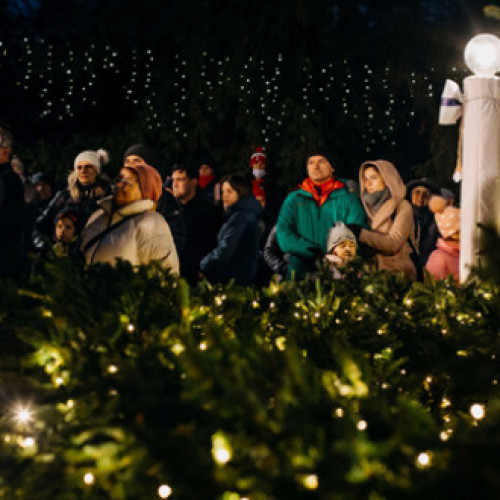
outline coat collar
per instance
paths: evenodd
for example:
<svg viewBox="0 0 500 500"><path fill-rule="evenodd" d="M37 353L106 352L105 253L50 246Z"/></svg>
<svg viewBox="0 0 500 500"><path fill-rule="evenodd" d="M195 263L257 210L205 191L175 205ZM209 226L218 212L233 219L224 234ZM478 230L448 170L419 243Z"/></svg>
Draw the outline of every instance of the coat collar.
<svg viewBox="0 0 500 500"><path fill-rule="evenodd" d="M153 208L154 204L153 200L146 199L142 199L119 208L115 207L114 213L124 218L136 214L149 211ZM100 207L109 215L113 210L113 196L111 195L101 199L97 202Z"/></svg>

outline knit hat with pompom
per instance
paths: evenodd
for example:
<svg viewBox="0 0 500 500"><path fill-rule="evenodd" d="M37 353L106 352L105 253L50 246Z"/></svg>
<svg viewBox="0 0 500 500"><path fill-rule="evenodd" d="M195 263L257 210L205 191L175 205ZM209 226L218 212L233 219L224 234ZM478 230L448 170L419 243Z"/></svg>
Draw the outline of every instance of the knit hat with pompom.
<svg viewBox="0 0 500 500"><path fill-rule="evenodd" d="M77 164L84 162L93 165L99 175L101 172L101 167L109 163L109 156L107 151L103 149L98 149L97 151L89 150L84 151L78 154L74 161L74 167L75 173L77 170Z"/></svg>

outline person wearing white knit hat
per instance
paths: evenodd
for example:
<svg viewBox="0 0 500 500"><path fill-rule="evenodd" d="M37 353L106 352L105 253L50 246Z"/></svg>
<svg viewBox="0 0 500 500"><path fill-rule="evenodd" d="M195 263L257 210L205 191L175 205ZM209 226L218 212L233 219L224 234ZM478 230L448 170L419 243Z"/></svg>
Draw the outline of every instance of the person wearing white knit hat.
<svg viewBox="0 0 500 500"><path fill-rule="evenodd" d="M111 193L111 182L102 172L102 166L110 162L106 150L100 149L98 151L88 150L83 151L76 156L73 163L73 169L69 175L67 187L58 191L42 214L36 220L32 236L34 251L43 251L52 235L55 215L64 208L71 208L78 212L81 219L84 223L97 208L97 201Z"/></svg>
<svg viewBox="0 0 500 500"><path fill-rule="evenodd" d="M109 163L109 159L107 151L103 149L96 150L98 151L86 150L77 155L74 161L74 170L76 173L78 181L83 185L87 185L95 183L97 177L101 172L102 165Z"/></svg>

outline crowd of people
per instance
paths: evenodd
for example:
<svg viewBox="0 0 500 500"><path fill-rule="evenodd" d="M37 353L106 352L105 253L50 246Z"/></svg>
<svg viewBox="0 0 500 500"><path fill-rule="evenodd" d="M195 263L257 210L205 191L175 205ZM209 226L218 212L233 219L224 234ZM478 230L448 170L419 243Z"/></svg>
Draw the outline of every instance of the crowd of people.
<svg viewBox="0 0 500 500"><path fill-rule="evenodd" d="M460 209L454 206L454 195L427 178L417 179L405 185L396 167L387 160L366 161L359 167L359 181L343 179L336 171L335 163L327 151L312 151L305 159L307 176L297 188L287 194L272 177L265 149L258 147L250 157L248 171L242 174L234 173L219 178L217 166L211 158L175 164L166 179L160 178L154 153L146 145L136 144L125 150L119 174L112 182L104 171L109 159L105 150L86 150L76 155L65 185L58 190L49 172L37 172L30 176L25 174L21 159L13 154L13 136L7 129L0 128L0 278L15 278L33 272L34 264L50 254L60 258L83 259L87 266L97 263L115 264L118 258L128 261L134 266L155 262L194 285L203 278L215 283L235 282L240 285L266 285L274 274L279 280L302 279L322 266L332 271L334 278L342 278L347 264L356 257L366 269L403 273L409 280L422 280L425 271L440 279L452 275L458 282L460 226Z"/></svg>

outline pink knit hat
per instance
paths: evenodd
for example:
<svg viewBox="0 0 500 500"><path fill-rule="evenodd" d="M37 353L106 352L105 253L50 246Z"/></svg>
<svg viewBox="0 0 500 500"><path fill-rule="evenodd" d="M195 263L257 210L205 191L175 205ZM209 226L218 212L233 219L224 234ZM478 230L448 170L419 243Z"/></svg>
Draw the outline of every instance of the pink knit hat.
<svg viewBox="0 0 500 500"><path fill-rule="evenodd" d="M160 175L154 167L146 164L140 164L136 165L123 167L131 170L137 174L139 186L143 197L143 199L149 199L155 202L157 202L161 196L162 192L162 180Z"/></svg>

